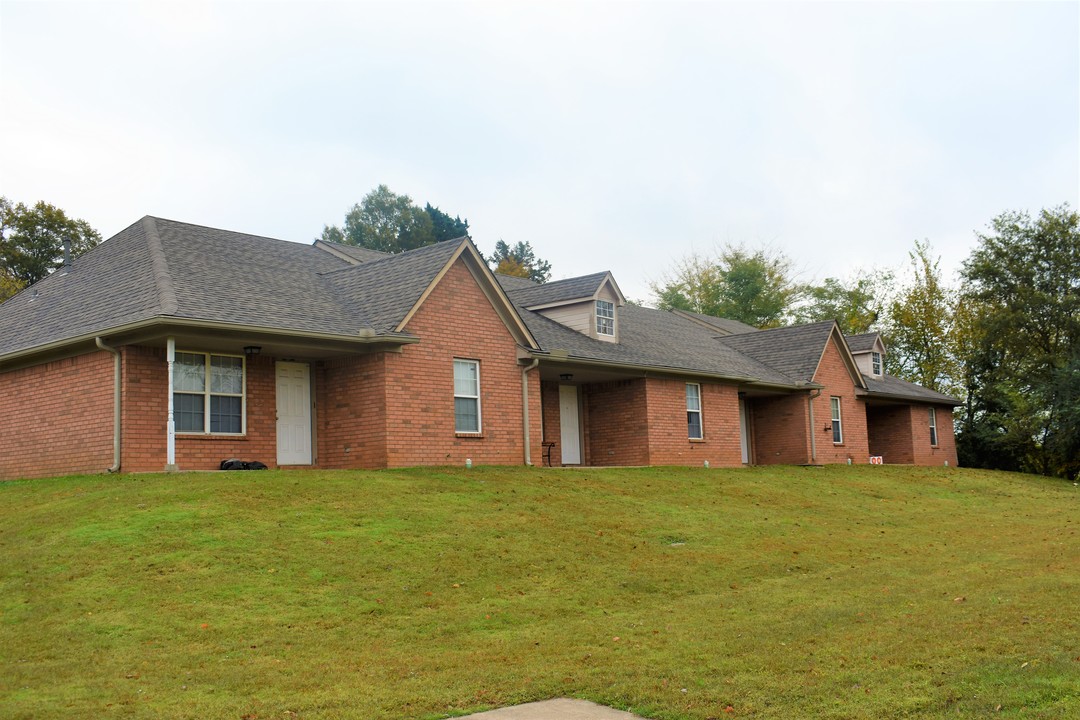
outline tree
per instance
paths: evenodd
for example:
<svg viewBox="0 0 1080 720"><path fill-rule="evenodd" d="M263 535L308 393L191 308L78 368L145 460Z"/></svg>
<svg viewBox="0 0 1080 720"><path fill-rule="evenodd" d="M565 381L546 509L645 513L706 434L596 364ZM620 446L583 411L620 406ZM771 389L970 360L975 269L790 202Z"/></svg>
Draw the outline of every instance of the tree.
<svg viewBox="0 0 1080 720"><path fill-rule="evenodd" d="M469 225L468 220L461 220L459 216L452 218L437 207L434 207L428 202L423 210L431 217L435 242L439 242L468 236Z"/></svg>
<svg viewBox="0 0 1080 720"><path fill-rule="evenodd" d="M889 304L885 335L888 352L886 356L886 368L889 373L939 392L957 392L960 385L960 369L955 355L953 330L956 301L956 292L943 283L938 258L932 258L929 241L916 241L914 250L909 253L912 273L912 280L900 289Z"/></svg>
<svg viewBox="0 0 1080 720"><path fill-rule="evenodd" d="M991 222L992 233L978 236L980 244L964 264L963 303L974 305L972 342L964 350L969 397L958 438L959 450L973 464L1076 478L1080 471L1080 216L1067 205L1042 210L1034 220L1025 212L1004 212Z"/></svg>
<svg viewBox="0 0 1080 720"><path fill-rule="evenodd" d="M530 279L541 284L547 282L551 276L551 262L536 258L535 253L530 242L519 242L511 246L501 239L496 244L494 251L488 262L496 272Z"/></svg>
<svg viewBox="0 0 1080 720"><path fill-rule="evenodd" d="M660 309L681 309L736 320L761 328L776 327L783 324L795 302L800 298L803 289L792 279L792 262L784 254L771 250L750 251L741 246L725 245L711 258L694 253L677 262L660 283L653 282L650 286Z"/></svg>
<svg viewBox="0 0 1080 720"><path fill-rule="evenodd" d="M416 206L408 195L399 195L393 192L385 185L381 184L370 192L346 214L343 227L324 226L321 238L327 241L354 245L388 253L398 253L432 244L436 241L433 219L431 214Z"/></svg>
<svg viewBox="0 0 1080 720"><path fill-rule="evenodd" d="M843 334L851 335L869 332L884 316L888 304L887 293L894 276L889 270L870 272L860 272L847 281L836 278L828 278L820 285L812 285L804 288L804 302L794 310L794 320L798 323L810 323L836 319Z"/></svg>
<svg viewBox="0 0 1080 720"><path fill-rule="evenodd" d="M70 254L72 258L79 256L101 242L101 235L84 220L69 218L63 210L42 201L29 208L23 203L13 204L4 196L0 201L0 277L0 293L14 291L38 281L63 264L65 242L70 243Z"/></svg>

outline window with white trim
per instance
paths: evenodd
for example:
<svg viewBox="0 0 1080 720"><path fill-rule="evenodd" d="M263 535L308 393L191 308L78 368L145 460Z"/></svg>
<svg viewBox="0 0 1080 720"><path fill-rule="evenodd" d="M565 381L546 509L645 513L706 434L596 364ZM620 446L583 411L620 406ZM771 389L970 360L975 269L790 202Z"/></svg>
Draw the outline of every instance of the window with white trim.
<svg viewBox="0 0 1080 720"><path fill-rule="evenodd" d="M453 364L454 374L454 397L455 433L480 433L481 423L479 383L479 361L455 359Z"/></svg>
<svg viewBox="0 0 1080 720"><path fill-rule="evenodd" d="M596 300L596 331L600 335L614 336L614 303L603 300Z"/></svg>
<svg viewBox="0 0 1080 720"><path fill-rule="evenodd" d="M686 400L688 431L688 435L689 439L703 439L703 433L701 411L701 396L700 385L695 383L686 383Z"/></svg>
<svg viewBox="0 0 1080 720"><path fill-rule="evenodd" d="M929 410L929 419L930 441L931 446L938 446L938 439L936 423L936 408L931 407Z"/></svg>
<svg viewBox="0 0 1080 720"><path fill-rule="evenodd" d="M872 354L872 374L876 376L882 375L882 360L881 353L874 351Z"/></svg>
<svg viewBox="0 0 1080 720"><path fill-rule="evenodd" d="M831 409L831 420L833 439L834 444L841 444L843 441L841 411L841 397L830 397Z"/></svg>
<svg viewBox="0 0 1080 720"><path fill-rule="evenodd" d="M245 427L245 362L243 356L219 355L207 353L176 352L173 367L173 386L174 426L177 433L229 434L236 435L243 434Z"/></svg>

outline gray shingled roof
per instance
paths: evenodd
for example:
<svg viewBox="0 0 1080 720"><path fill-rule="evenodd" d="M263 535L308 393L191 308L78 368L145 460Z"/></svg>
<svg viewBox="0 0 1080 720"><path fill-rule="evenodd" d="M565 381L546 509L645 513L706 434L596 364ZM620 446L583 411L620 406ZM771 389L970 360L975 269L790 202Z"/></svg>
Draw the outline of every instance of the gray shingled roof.
<svg viewBox="0 0 1080 720"><path fill-rule="evenodd" d="M960 400L913 383L891 376L876 378L864 374L863 378L867 385L870 395L886 396L891 398L910 399L926 402L933 402L955 406L962 404Z"/></svg>
<svg viewBox="0 0 1080 720"><path fill-rule="evenodd" d="M147 216L75 260L68 273L55 272L0 306L0 356L115 329L135 322L173 318L253 326L286 332L313 332L350 336L365 330L386 331L398 324L459 243L451 242L356 265L314 246L183 223Z"/></svg>
<svg viewBox="0 0 1080 720"><path fill-rule="evenodd" d="M834 325L834 320L810 324L765 330L719 338L717 342L748 355L796 380L811 382L818 366L827 341Z"/></svg>
<svg viewBox="0 0 1080 720"><path fill-rule="evenodd" d="M391 332L415 304L431 282L465 240L451 240L329 273L323 276L339 295L347 299L355 307L362 310L371 327L379 332Z"/></svg>
<svg viewBox="0 0 1080 720"><path fill-rule="evenodd" d="M519 290L529 288L535 288L541 285L530 279L496 272L494 274L498 282L505 292L509 292L512 290Z"/></svg>
<svg viewBox="0 0 1080 720"><path fill-rule="evenodd" d="M669 312L636 306L626 306L619 309L619 343L613 343L594 339L564 326L542 315L519 306L519 312L531 332L545 351L564 350L573 358L714 374L728 377L753 379L767 383L794 385L793 379L754 359L717 343L710 330L689 319L677 316Z"/></svg>
<svg viewBox="0 0 1080 720"><path fill-rule="evenodd" d="M859 353L872 351L876 340L880 337L879 333L867 333L863 334L845 336L845 339L852 353Z"/></svg>
<svg viewBox="0 0 1080 720"><path fill-rule="evenodd" d="M359 262L362 263L375 261L391 257L391 254L357 246L327 241L321 239L316 242L322 243L335 250L342 253Z"/></svg>
<svg viewBox="0 0 1080 720"><path fill-rule="evenodd" d="M675 313L684 315L697 320L714 328L721 333L725 335L730 335L741 334L760 331L755 327L735 320L707 315L683 310L680 310Z"/></svg>
<svg viewBox="0 0 1080 720"><path fill-rule="evenodd" d="M523 307L532 307L592 297L609 273L605 271L588 275L535 285L531 287L523 287L507 291L514 303Z"/></svg>
<svg viewBox="0 0 1080 720"><path fill-rule="evenodd" d="M176 305L175 311L162 313L176 317L265 327L284 330L301 330L349 335L369 326L358 312L335 295L319 275L343 267L351 267L347 262L313 246L152 218L149 230L156 230Z"/></svg>
<svg viewBox="0 0 1080 720"><path fill-rule="evenodd" d="M139 321L165 312L154 276L154 261L140 221L74 260L69 272L57 271L0 305L0 356L72 337Z"/></svg>

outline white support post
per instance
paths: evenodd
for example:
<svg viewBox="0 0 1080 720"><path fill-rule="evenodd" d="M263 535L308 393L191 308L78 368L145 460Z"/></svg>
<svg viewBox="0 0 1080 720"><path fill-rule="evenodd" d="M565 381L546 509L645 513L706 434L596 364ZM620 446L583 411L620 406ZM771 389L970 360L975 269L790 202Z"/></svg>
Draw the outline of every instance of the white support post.
<svg viewBox="0 0 1080 720"><path fill-rule="evenodd" d="M173 390L174 384L175 342L174 337L167 337L167 353L168 381L167 393L168 397L167 404L167 462L165 472L174 472L178 470L175 460L175 430L174 407L174 394Z"/></svg>

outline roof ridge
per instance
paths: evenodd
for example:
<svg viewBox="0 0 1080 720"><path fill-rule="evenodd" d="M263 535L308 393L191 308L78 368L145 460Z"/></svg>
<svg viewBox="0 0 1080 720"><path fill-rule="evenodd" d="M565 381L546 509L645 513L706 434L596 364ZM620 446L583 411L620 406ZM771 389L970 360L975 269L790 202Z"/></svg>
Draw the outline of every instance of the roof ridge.
<svg viewBox="0 0 1080 720"><path fill-rule="evenodd" d="M151 259L152 272L157 290L160 314L165 315L175 315L178 309L178 302L169 271L163 245L156 226L156 218L148 215L142 219L143 229L147 238L147 244Z"/></svg>
<svg viewBox="0 0 1080 720"><path fill-rule="evenodd" d="M327 276L348 271L356 272L362 269L366 270L377 265L402 258L413 256L419 254L423 251L429 251L434 248L443 248L447 246L451 243L455 243L455 239L451 239L434 243L402 252L398 253L383 253L387 256L369 261L334 269L323 273L317 273L321 276ZM459 246L463 241L469 240L468 236L462 236L455 245L455 247Z"/></svg>

